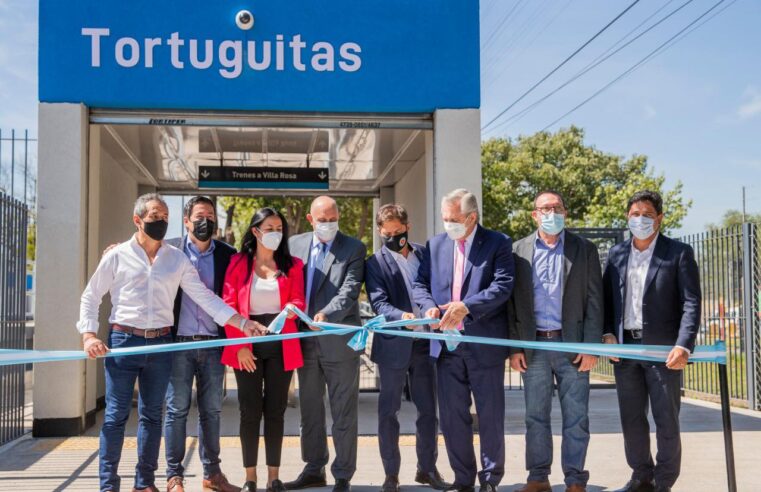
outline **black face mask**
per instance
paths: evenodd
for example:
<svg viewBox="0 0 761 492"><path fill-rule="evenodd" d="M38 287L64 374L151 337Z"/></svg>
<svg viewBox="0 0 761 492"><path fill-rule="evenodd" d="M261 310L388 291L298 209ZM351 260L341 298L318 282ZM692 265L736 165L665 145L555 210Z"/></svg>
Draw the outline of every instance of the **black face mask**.
<svg viewBox="0 0 761 492"><path fill-rule="evenodd" d="M143 221L143 232L151 238L157 241L163 240L166 234L168 227L168 222L165 220L156 220L152 222L147 222Z"/></svg>
<svg viewBox="0 0 761 492"><path fill-rule="evenodd" d="M393 236L381 236L381 240L384 245L390 250L397 253L401 252L408 243L408 232L406 232Z"/></svg>
<svg viewBox="0 0 761 492"><path fill-rule="evenodd" d="M193 230L192 234L200 241L204 242L209 240L213 235L216 229L216 225L215 221L207 218L204 218L193 221Z"/></svg>

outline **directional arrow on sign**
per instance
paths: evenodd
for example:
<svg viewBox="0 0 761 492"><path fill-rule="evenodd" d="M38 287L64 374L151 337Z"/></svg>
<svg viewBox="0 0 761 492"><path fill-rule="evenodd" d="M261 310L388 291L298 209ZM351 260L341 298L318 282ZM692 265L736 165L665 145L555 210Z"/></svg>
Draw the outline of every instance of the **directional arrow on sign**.
<svg viewBox="0 0 761 492"><path fill-rule="evenodd" d="M201 172L201 176L205 179L209 177L210 175L209 171L208 170L204 170Z"/></svg>
<svg viewBox="0 0 761 492"><path fill-rule="evenodd" d="M323 172L322 172L317 176L322 180L323 180L328 176Z"/></svg>

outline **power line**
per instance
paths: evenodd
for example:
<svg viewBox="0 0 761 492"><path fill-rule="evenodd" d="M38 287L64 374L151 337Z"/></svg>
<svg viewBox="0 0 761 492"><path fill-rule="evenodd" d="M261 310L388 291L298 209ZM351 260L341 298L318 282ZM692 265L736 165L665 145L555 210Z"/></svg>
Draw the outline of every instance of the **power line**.
<svg viewBox="0 0 761 492"><path fill-rule="evenodd" d="M554 89L519 112L508 118L492 128L492 131L509 123L517 121L527 114L536 107L573 82L633 43L656 27L664 22L695 0L688 0L651 25L646 29L614 51L605 50L610 53L602 58L598 57L596 62L589 64L565 82L558 86ZM627 38L632 33L630 32L621 39ZM620 40L612 46L619 45ZM651 15L648 19L654 17ZM656 13L661 10L660 8Z"/></svg>
<svg viewBox="0 0 761 492"><path fill-rule="evenodd" d="M491 33L489 37L481 46L481 51L485 51L488 47L489 44L493 39L500 31L500 29L504 26L506 22L512 15L515 11L525 0L518 0L513 6L507 13L499 22L495 28Z"/></svg>
<svg viewBox="0 0 761 492"><path fill-rule="evenodd" d="M598 37L639 2L641 0L635 0L630 5L609 22L600 30L546 75L525 92L517 99L493 118L485 125L481 128L482 132L513 107L563 66Z"/></svg>
<svg viewBox="0 0 761 492"><path fill-rule="evenodd" d="M574 0L568 0L561 8L557 10L552 17L531 39L520 51L513 56L512 62L505 63L499 73L489 82L484 90L486 92L497 82L499 81L505 72L511 65L513 63L523 55L529 47L533 45L536 40L560 17L571 4Z"/></svg>
<svg viewBox="0 0 761 492"><path fill-rule="evenodd" d="M687 32L690 28L696 24L720 5L727 0L720 0L690 23L666 41L653 50L631 67L576 106L543 128L541 131L545 131L586 104L616 83L630 74L652 59L668 49L697 28L723 11L738 0L733 0L723 9L719 11L704 22Z"/></svg>

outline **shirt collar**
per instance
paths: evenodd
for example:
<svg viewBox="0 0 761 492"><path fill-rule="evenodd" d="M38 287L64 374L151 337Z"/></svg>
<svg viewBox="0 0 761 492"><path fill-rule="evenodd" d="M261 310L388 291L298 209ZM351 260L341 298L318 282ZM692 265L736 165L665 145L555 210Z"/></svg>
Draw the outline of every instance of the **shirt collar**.
<svg viewBox="0 0 761 492"><path fill-rule="evenodd" d="M316 234L317 233L313 233L312 245L312 249L316 248L321 242L319 238ZM335 240L335 237L333 240L326 242L328 250L331 248Z"/></svg>
<svg viewBox="0 0 761 492"><path fill-rule="evenodd" d="M466 247L472 245L476 233L479 227L478 223L475 228L473 230L465 239L465 243ZM461 240L460 239L453 241L456 243Z"/></svg>
<svg viewBox="0 0 761 492"><path fill-rule="evenodd" d="M210 255L214 252L215 246L214 240L212 240L209 248L204 252L200 252L197 247L193 242L189 235L186 236L185 245L186 249L195 255L200 257L204 257Z"/></svg>
<svg viewBox="0 0 761 492"><path fill-rule="evenodd" d="M564 244L565 231L564 230L560 232L557 242L552 246L546 244L537 231L535 234L535 244L543 247L550 250L556 250L559 246L563 246Z"/></svg>
<svg viewBox="0 0 761 492"><path fill-rule="evenodd" d="M659 233L648 247L643 252L637 249L634 244L633 238L631 244L631 249L632 253L641 256L645 255L646 256L651 256L653 253L657 242L659 238Z"/></svg>
<svg viewBox="0 0 761 492"><path fill-rule="evenodd" d="M409 261L413 256L416 259L415 253L411 243L408 243L409 250L409 254L406 258L400 253L393 251L385 246L382 247L391 254L394 259L398 261L402 260L405 261Z"/></svg>

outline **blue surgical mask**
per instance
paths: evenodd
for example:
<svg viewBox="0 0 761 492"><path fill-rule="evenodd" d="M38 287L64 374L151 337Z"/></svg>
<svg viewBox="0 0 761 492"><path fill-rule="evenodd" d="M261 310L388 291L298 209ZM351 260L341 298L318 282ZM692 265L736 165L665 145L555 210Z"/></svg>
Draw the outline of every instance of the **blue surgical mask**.
<svg viewBox="0 0 761 492"><path fill-rule="evenodd" d="M553 213L546 214L540 214L541 218L541 230L546 233L553 236L558 234L562 232L565 226L565 216L561 214Z"/></svg>
<svg viewBox="0 0 761 492"><path fill-rule="evenodd" d="M628 221L628 226L631 233L636 239L644 240L652 236L655 231L654 225L656 220L645 216L630 217Z"/></svg>

